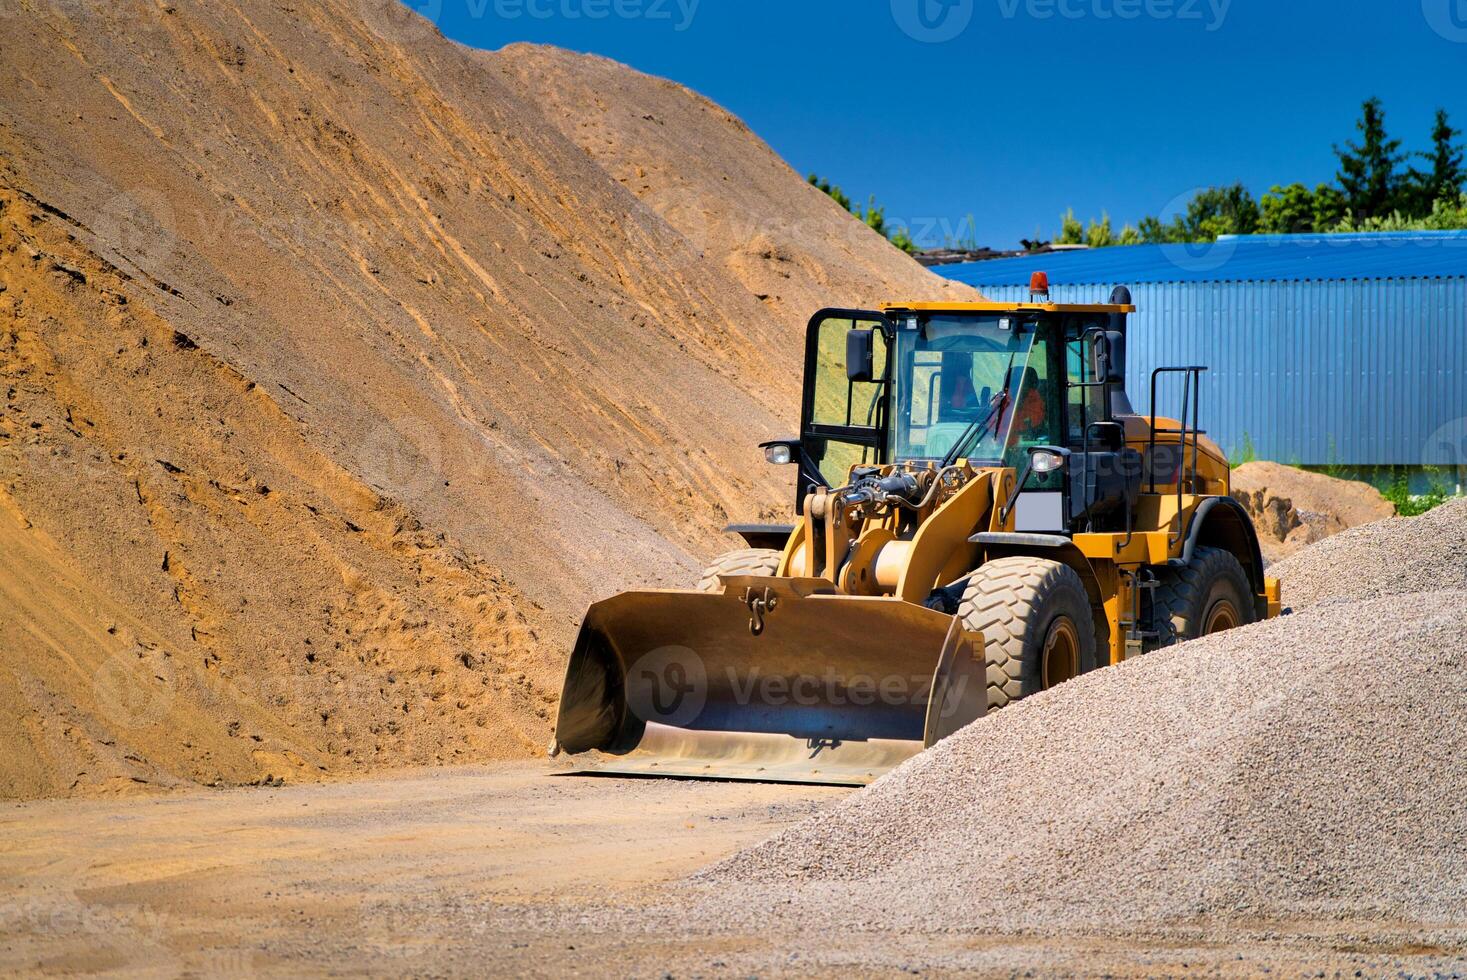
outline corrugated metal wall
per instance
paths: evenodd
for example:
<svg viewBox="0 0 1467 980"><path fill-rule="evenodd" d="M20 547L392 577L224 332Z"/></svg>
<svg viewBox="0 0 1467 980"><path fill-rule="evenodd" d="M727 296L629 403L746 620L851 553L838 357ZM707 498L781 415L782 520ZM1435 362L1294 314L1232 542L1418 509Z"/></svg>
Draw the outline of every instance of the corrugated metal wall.
<svg viewBox="0 0 1467 980"><path fill-rule="evenodd" d="M1164 365L1209 364L1202 386L1202 425L1230 454L1237 455L1247 435L1261 458L1305 465L1467 465L1467 278L1237 283L1155 283L1130 286L1138 312L1131 319L1127 384L1137 411L1148 411L1150 371ZM1052 288L1055 302L1105 302L1112 285L1064 285ZM1158 398L1161 415L1180 411L1180 381L1164 381ZM984 293L996 301L1027 301L1028 287L983 286Z"/></svg>

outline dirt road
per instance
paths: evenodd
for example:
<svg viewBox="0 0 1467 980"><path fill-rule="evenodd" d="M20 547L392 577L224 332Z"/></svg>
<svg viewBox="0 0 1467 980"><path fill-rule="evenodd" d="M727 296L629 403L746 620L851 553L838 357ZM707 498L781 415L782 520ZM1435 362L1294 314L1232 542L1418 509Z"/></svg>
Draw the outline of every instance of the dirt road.
<svg viewBox="0 0 1467 980"><path fill-rule="evenodd" d="M649 883L679 876L810 813L841 790L747 785L547 777L543 765L529 764L424 772L386 780L269 789L198 792L148 799L47 802L11 806L0 829L0 972L141 971L148 974L348 971L418 972L447 954L463 972L488 957L530 963L556 938L508 940L490 928L497 905L562 904L620 894L632 899ZM468 946L482 951L464 959L451 954Z"/></svg>
<svg viewBox="0 0 1467 980"><path fill-rule="evenodd" d="M805 787L548 777L541 763L407 773L386 779L310 786L181 793L162 797L14 804L0 820L0 974L101 973L147 976L327 975L523 975L804 974L982 971L1143 974L1192 972L1250 974L1261 969L1375 975L1387 965L1413 972L1453 971L1445 952L1374 937L1360 953L1344 935L1332 949L1249 938L1238 945L1021 936L834 934L813 922L807 935L759 935L651 928L668 921L665 884L814 812L848 791Z"/></svg>

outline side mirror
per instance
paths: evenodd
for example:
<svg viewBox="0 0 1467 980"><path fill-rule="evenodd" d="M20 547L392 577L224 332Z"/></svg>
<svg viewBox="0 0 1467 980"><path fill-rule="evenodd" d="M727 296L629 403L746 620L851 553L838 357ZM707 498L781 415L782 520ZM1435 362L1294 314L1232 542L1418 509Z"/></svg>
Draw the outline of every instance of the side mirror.
<svg viewBox="0 0 1467 980"><path fill-rule="evenodd" d="M870 329L854 329L846 334L846 360L848 380L852 382L874 382L875 355L874 346L875 331Z"/></svg>
<svg viewBox="0 0 1467 980"><path fill-rule="evenodd" d="M1126 336L1122 331L1109 330L1101 335L1102 343L1096 345L1097 358L1096 373L1098 378L1106 383L1124 386L1126 379Z"/></svg>

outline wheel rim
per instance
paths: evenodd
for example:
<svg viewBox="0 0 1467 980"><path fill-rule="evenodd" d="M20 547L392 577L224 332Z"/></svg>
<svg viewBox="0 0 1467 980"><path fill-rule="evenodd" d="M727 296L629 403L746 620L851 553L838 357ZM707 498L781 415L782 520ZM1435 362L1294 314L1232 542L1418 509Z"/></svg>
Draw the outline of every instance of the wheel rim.
<svg viewBox="0 0 1467 980"><path fill-rule="evenodd" d="M1215 603L1204 620L1204 627L1201 635L1210 635L1234 628L1239 624L1239 618L1236 610L1230 601L1224 599Z"/></svg>
<svg viewBox="0 0 1467 980"><path fill-rule="evenodd" d="M1058 617L1052 624L1046 636L1043 651L1043 687L1047 689L1074 678L1078 672L1079 637L1074 623L1066 617Z"/></svg>

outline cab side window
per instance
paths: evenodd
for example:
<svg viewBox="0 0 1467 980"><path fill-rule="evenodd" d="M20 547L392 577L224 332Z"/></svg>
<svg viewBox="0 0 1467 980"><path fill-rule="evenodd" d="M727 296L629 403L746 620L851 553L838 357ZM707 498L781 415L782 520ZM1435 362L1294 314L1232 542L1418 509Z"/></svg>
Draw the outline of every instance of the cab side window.
<svg viewBox="0 0 1467 980"><path fill-rule="evenodd" d="M1103 420L1105 416L1104 398L1100 387L1083 387L1096 382L1093 336L1069 339L1066 344L1066 375L1069 383L1066 410L1069 447L1076 448L1083 446L1087 429L1092 423Z"/></svg>
<svg viewBox="0 0 1467 980"><path fill-rule="evenodd" d="M846 335L854 329L875 330L875 377L885 376L887 350L884 336L875 324L858 320L829 318L820 323L815 369L814 400L811 421L817 424L847 427L869 427L877 424L876 414L884 388L880 382L850 382L847 375L846 354Z"/></svg>
<svg viewBox="0 0 1467 980"><path fill-rule="evenodd" d="M1064 368L1060 360L1059 347L1048 326L1042 324L1036 333L1026 366L1013 372L1009 394L1013 415L1013 429L1004 459L1004 465L1023 470L1030 450L1033 446L1053 445L1060 433L1062 386L1057 382Z"/></svg>
<svg viewBox="0 0 1467 980"><path fill-rule="evenodd" d="M847 335L854 330L874 331L874 377L886 377L888 348L879 322L852 316L831 315L813 324L812 380L807 395L807 426L803 437L806 450L829 485L835 487L845 485L851 466L877 462L879 454L877 430L882 421L884 386L880 381L854 382L849 380L846 359Z"/></svg>

